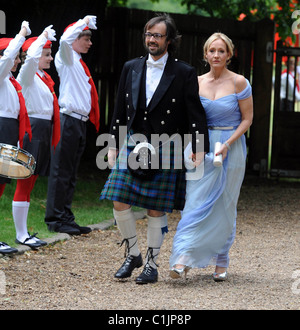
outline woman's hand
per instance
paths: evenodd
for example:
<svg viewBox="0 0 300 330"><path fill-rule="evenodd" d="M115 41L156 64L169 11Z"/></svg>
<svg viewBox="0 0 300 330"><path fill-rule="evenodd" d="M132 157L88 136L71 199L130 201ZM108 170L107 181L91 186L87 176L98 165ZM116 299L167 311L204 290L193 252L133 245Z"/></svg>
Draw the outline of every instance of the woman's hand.
<svg viewBox="0 0 300 330"><path fill-rule="evenodd" d="M223 161L226 159L229 148L226 144L225 142L224 144L222 144L220 149L216 154L215 156L217 156L221 154L222 154L222 157Z"/></svg>

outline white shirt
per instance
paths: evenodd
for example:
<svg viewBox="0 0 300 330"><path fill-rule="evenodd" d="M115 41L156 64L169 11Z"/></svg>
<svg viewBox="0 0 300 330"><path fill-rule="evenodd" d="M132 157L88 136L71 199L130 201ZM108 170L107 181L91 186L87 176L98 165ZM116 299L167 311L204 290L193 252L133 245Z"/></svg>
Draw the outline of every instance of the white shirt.
<svg viewBox="0 0 300 330"><path fill-rule="evenodd" d="M0 60L0 117L2 117L18 119L20 108L19 98L17 92L12 84L9 79L12 75L11 70L14 64L15 59L19 51L25 40L25 38L18 34L9 44Z"/></svg>
<svg viewBox="0 0 300 330"><path fill-rule="evenodd" d="M22 87L23 97L24 95L27 111L29 116L32 117L44 119L51 120L53 115L53 96L50 90L46 84L38 77L37 72L42 78L44 75L44 73L38 69L39 61L42 54L43 48L47 41L44 35L40 35L37 40L32 43L28 50L25 62L22 66L20 70L19 74L17 78Z"/></svg>
<svg viewBox="0 0 300 330"><path fill-rule="evenodd" d="M89 115L91 108L91 86L89 83L89 78L86 74L80 62L81 55L74 51L72 47L73 43L86 26L87 26L83 20L78 20L73 26L69 27L65 33L61 36L59 50L55 57L55 64L60 80L60 90L59 103L62 113L68 114L74 112L85 116Z"/></svg>
<svg viewBox="0 0 300 330"><path fill-rule="evenodd" d="M294 79L293 75L289 74L288 77L288 99L289 101L293 101L294 85ZM286 98L286 88L287 78L287 74L286 72L281 75L281 81L280 98L282 99ZM300 93L297 88L297 86L296 85L295 92L295 99L296 101L300 101Z"/></svg>
<svg viewBox="0 0 300 330"><path fill-rule="evenodd" d="M152 67L148 67L147 65L146 80L146 105L148 106L159 84L164 71L165 66L168 58L168 53L167 53L157 61L154 61L150 54L149 55L148 61L156 64L160 63L162 64L162 68Z"/></svg>

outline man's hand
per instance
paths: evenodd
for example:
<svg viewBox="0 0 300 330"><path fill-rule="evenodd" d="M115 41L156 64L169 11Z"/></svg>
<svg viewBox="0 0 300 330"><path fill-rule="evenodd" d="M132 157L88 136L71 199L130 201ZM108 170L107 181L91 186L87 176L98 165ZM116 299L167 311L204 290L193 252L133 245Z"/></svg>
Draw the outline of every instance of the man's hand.
<svg viewBox="0 0 300 330"><path fill-rule="evenodd" d="M109 149L108 154L108 162L111 168L113 168L113 167L115 164L118 153L118 149Z"/></svg>
<svg viewBox="0 0 300 330"><path fill-rule="evenodd" d="M195 167L197 167L201 164L204 159L205 155L205 152L199 152L197 153L192 153L192 157L191 157L194 163Z"/></svg>

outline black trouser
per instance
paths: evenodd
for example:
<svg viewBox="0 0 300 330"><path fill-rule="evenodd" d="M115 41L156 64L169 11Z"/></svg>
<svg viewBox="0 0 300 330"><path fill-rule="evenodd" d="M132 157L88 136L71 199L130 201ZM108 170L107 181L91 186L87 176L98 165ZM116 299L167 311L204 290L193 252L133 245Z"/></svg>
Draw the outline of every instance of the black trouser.
<svg viewBox="0 0 300 330"><path fill-rule="evenodd" d="M52 149L50 172L50 175L48 179L48 192L45 222L53 228L60 225L62 223L67 223L74 222L75 218L71 210L76 181L76 176L82 155L84 151L86 143L86 123L70 116L61 114L60 116L61 122L61 138L54 152Z"/></svg>

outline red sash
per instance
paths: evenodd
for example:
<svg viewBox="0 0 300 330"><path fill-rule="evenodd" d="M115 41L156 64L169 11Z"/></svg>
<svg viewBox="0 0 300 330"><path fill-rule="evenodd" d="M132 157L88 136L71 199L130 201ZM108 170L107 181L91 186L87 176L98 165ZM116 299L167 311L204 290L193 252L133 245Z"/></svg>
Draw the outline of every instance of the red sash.
<svg viewBox="0 0 300 330"><path fill-rule="evenodd" d="M38 77L47 85L53 96L53 127L52 142L52 146L54 146L54 150L55 149L59 141L61 136L60 127L60 112L58 100L54 90L54 86L55 84L50 75L44 71L44 77L41 77L37 72Z"/></svg>
<svg viewBox="0 0 300 330"><path fill-rule="evenodd" d="M89 78L89 82L91 86L91 102L92 104L90 113L89 118L90 116L90 120L95 126L98 133L100 126L100 113L98 99L98 93L91 75L89 70L87 66L83 60L81 58L80 61L84 69L86 74Z"/></svg>
<svg viewBox="0 0 300 330"><path fill-rule="evenodd" d="M25 103L25 100L22 93L22 88L21 86L13 76L9 78L11 82L16 90L19 98L20 107L19 118L19 143L21 148L23 148L23 140L26 132L28 133L30 141L31 141L32 135L31 127Z"/></svg>

